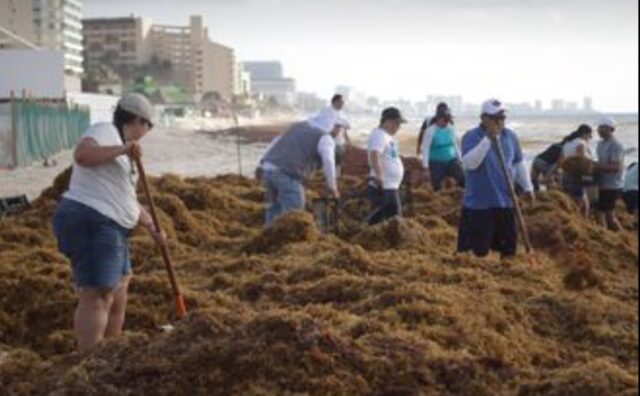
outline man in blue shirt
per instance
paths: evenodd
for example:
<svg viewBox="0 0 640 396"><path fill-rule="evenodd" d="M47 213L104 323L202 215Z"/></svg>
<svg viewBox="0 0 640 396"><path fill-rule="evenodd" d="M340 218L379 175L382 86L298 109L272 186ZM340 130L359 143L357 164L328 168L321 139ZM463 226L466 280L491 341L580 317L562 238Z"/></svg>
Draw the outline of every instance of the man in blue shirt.
<svg viewBox="0 0 640 396"><path fill-rule="evenodd" d="M529 197L533 199L533 187L524 163L521 149L517 136L512 130L505 128L506 113L502 103L494 98L483 103L480 126L466 133L462 141L462 159L466 180L466 185L461 219L459 229L458 252L473 251L477 256L484 257L492 250L500 252L503 258L516 254L518 233L514 203L510 195L510 190L504 175L500 158L491 140L497 139L503 151L507 170Z"/></svg>

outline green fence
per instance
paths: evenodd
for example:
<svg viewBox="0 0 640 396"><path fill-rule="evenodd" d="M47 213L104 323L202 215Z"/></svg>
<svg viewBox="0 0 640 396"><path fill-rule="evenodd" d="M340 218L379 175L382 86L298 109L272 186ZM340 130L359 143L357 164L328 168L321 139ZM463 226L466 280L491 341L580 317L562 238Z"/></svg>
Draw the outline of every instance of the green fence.
<svg viewBox="0 0 640 396"><path fill-rule="evenodd" d="M90 124L90 115L88 109L62 104L47 104L20 100L16 100L13 104L14 129L15 155L14 161L16 166L26 166L38 161L50 158L61 151L72 148L79 140Z"/></svg>

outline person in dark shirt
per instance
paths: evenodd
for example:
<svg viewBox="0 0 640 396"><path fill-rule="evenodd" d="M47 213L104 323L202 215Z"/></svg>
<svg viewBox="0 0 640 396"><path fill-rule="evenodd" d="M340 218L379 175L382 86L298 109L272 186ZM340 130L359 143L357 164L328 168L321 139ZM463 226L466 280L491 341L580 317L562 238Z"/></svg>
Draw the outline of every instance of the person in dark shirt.
<svg viewBox="0 0 640 396"><path fill-rule="evenodd" d="M544 151L536 156L531 167L531 178L535 192L540 191L541 184L544 184L548 186L553 182L553 177L560 166L562 158L563 148L565 144L579 137L592 133L591 127L585 124L581 124L576 131L567 136L560 142L552 144Z"/></svg>

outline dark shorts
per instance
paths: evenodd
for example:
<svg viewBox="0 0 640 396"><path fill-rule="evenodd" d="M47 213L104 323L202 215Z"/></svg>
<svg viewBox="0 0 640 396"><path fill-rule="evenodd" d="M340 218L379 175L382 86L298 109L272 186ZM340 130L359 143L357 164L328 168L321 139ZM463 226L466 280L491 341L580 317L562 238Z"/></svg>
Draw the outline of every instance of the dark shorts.
<svg viewBox="0 0 640 396"><path fill-rule="evenodd" d="M623 198L627 208L628 212L632 214L636 213L638 210L638 201L639 199L638 190L633 190L635 191L625 191L623 195Z"/></svg>
<svg viewBox="0 0 640 396"><path fill-rule="evenodd" d="M346 155L347 150L346 145L336 145L335 150L335 163L338 167L339 166L343 163Z"/></svg>
<svg viewBox="0 0 640 396"><path fill-rule="evenodd" d="M455 180L459 187L464 188L464 173L461 164L458 160L446 161L429 161L429 170L432 187L436 191L441 190L443 181L449 176Z"/></svg>
<svg viewBox="0 0 640 396"><path fill-rule="evenodd" d="M540 191L540 177L542 176L547 177L553 169L553 165L549 164L543 159L539 157L536 157L533 162L531 168L531 177L532 183L536 192Z"/></svg>
<svg viewBox="0 0 640 396"><path fill-rule="evenodd" d="M539 157L536 157L533 162L532 165L532 169L535 171L539 174L547 175L553 168L553 165L548 163L543 159Z"/></svg>
<svg viewBox="0 0 640 396"><path fill-rule="evenodd" d="M366 220L371 226L396 216L402 216L402 204L400 199L399 190L381 190L372 186L368 186L368 196L371 203L371 211Z"/></svg>
<svg viewBox="0 0 640 396"><path fill-rule="evenodd" d="M597 205L597 209L602 212L610 212L614 210L616 205L617 200L621 198L622 194L622 190L618 190L600 189L599 192L599 196Z"/></svg>
<svg viewBox="0 0 640 396"><path fill-rule="evenodd" d="M580 180L579 182L573 178L569 176L565 175L562 179L562 183L563 189L566 193L574 199L579 200L583 199L585 195L585 188Z"/></svg>
<svg viewBox="0 0 640 396"><path fill-rule="evenodd" d="M67 199L62 199L59 204L54 215L53 226L59 249L65 256L69 258L73 267L73 277L76 287L81 288L112 289L116 287L123 277L131 273L131 265L128 241L130 231L122 227L114 221L95 210L81 203Z"/></svg>
<svg viewBox="0 0 640 396"><path fill-rule="evenodd" d="M514 209L493 209L479 210L463 208L459 226L458 251L462 253L471 251L477 256L482 257L487 256L490 250L500 252L503 257L515 255L517 248L518 233L516 217Z"/></svg>

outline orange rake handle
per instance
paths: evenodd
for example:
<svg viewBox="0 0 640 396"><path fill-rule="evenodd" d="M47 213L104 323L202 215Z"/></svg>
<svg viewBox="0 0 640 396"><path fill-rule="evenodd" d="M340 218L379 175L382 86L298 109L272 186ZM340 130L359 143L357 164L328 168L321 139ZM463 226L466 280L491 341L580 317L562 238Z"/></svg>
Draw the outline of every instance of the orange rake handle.
<svg viewBox="0 0 640 396"><path fill-rule="evenodd" d="M177 280L167 244L166 242L161 244L160 248L168 275L172 290L176 299L176 312L179 319L182 319L187 313L185 301ZM156 209L150 190L144 167L140 159L136 157L135 162L140 174L140 177L147 200L149 204L150 214L156 230L160 231L160 224L158 220Z"/></svg>

